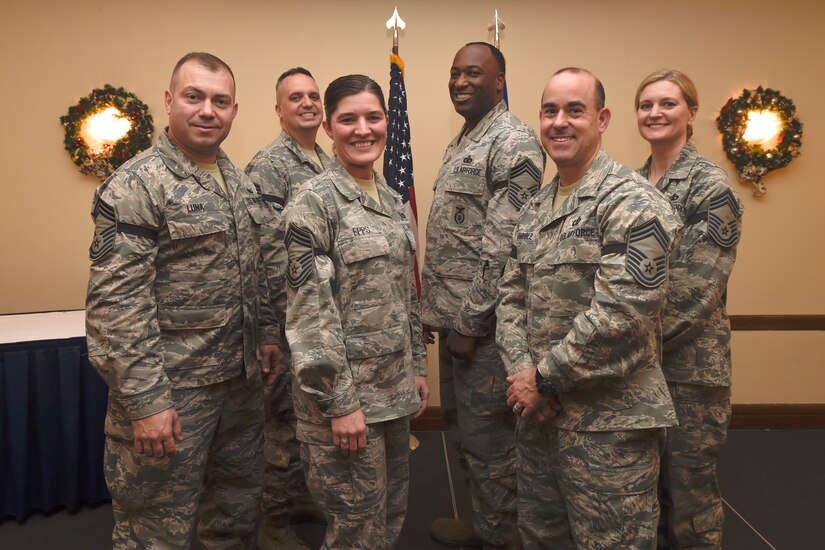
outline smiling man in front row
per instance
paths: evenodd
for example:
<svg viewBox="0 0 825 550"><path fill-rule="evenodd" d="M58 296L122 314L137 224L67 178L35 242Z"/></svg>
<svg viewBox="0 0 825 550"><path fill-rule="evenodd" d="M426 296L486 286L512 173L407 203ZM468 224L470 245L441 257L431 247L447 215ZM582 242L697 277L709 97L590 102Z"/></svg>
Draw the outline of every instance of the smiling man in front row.
<svg viewBox="0 0 825 550"><path fill-rule="evenodd" d="M157 144L123 165L97 189L93 209L95 235L90 252L91 265L86 308L86 325L89 359L109 386L104 474L111 494L114 517L113 546L116 550L140 548L189 549L197 528L200 541L207 549L252 547L263 478L263 389L256 351L261 354L266 372L275 368L276 345L258 345L278 341L268 294L257 306L263 279L259 279L261 210L259 190L220 150L237 112L234 77L228 65L209 53L190 53L177 62L164 98L170 126L159 136ZM266 320L259 332L259 315L264 309Z"/></svg>
<svg viewBox="0 0 825 550"><path fill-rule="evenodd" d="M590 71L566 67L553 75L544 90L540 113L541 143L557 167L557 175L521 212L509 260L499 286L498 340L509 375L508 404L521 415L518 436L519 529L525 549L548 548L655 548L659 509L656 489L665 427L675 425L676 416L661 369L661 314L666 298L669 255L680 223L664 196L631 170L611 159L601 148L601 138L610 121L603 86Z"/></svg>

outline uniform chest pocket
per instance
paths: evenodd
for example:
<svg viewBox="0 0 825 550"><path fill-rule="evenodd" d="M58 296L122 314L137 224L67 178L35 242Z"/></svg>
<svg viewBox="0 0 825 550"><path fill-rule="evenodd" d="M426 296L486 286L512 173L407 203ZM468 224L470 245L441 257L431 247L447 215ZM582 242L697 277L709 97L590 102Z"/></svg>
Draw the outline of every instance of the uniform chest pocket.
<svg viewBox="0 0 825 550"><path fill-rule="evenodd" d="M447 214L447 224L449 228L458 233L466 235L480 235L484 216L486 183L483 177L472 177L465 176L454 178L444 182L444 198L446 202Z"/></svg>
<svg viewBox="0 0 825 550"><path fill-rule="evenodd" d="M388 256L390 252L389 244L385 236L380 233L374 233L354 238L349 238L338 242L337 246L342 259L345 264L352 264L369 259Z"/></svg>
<svg viewBox="0 0 825 550"><path fill-rule="evenodd" d="M225 233L229 227L229 223L222 211L218 209L208 209L208 203L191 203L178 210L167 215L167 224L171 240L204 236L219 233Z"/></svg>
<svg viewBox="0 0 825 550"><path fill-rule="evenodd" d="M545 310L547 315L569 317L589 308L595 293L594 284L595 274L599 267L601 256L599 239L575 238L571 237L560 241L546 254L540 254L541 258L535 265L534 283L531 287L531 302Z"/></svg>

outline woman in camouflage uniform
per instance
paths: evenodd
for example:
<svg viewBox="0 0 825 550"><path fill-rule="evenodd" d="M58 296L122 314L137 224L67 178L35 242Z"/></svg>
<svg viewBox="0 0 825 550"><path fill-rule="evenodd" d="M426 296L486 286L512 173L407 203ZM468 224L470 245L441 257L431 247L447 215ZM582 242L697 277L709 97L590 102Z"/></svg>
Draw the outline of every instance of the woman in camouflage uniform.
<svg viewBox="0 0 825 550"><path fill-rule="evenodd" d="M663 339L663 369L678 417L679 425L668 429L666 448L662 459L659 489L661 508L658 544L660 548L721 548L723 515L721 496L716 475L716 462L726 438L730 414L731 359L730 346L730 325L725 303L728 280L734 264L741 228L742 203L730 187L725 171L700 155L690 140L698 107L697 89L687 76L677 70L659 70L646 77L639 86L635 101L639 133L651 145L651 155L640 172L668 198L682 222L681 241L670 257L670 283L667 303L662 317Z"/></svg>
<svg viewBox="0 0 825 550"><path fill-rule="evenodd" d="M336 157L322 174L305 183L285 210L286 226L288 300L286 326L295 377L294 396L302 458L310 492L328 520L324 549L388 549L397 541L406 512L410 416L424 411L428 393L418 300L412 267L415 244L401 199L372 168L386 143L387 119L383 94L376 82L360 74L336 78L325 91L325 130L332 140Z"/></svg>

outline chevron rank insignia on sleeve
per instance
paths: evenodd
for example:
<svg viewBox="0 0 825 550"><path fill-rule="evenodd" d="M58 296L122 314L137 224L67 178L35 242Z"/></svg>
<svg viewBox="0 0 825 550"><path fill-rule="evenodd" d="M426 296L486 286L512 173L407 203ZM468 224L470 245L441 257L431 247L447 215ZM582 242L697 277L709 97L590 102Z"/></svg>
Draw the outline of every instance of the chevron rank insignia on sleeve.
<svg viewBox="0 0 825 550"><path fill-rule="evenodd" d="M626 269L639 283L648 288L654 288L660 286L666 279L667 251L669 247L669 239L658 219L654 218L633 227L629 231L626 260Z"/></svg>
<svg viewBox="0 0 825 550"><path fill-rule="evenodd" d="M716 196L711 199L708 212L708 231L709 235L716 243L725 248L733 246L738 242L740 234L738 222L741 215L741 210L732 191L729 189Z"/></svg>
<svg viewBox="0 0 825 550"><path fill-rule="evenodd" d="M314 265L312 239L309 231L305 228L290 224L285 235L285 243L288 254L287 279L288 284L295 288L301 286L309 277L313 271Z"/></svg>
<svg viewBox="0 0 825 550"><path fill-rule="evenodd" d="M510 201L517 209L521 209L538 191L541 183L542 174L542 170L536 167L529 158L524 158L514 166L510 172L507 194Z"/></svg>
<svg viewBox="0 0 825 550"><path fill-rule="evenodd" d="M92 214L94 220L95 228L93 239L89 251L90 260L94 262L105 256L113 248L117 225L114 208L98 197L95 202Z"/></svg>

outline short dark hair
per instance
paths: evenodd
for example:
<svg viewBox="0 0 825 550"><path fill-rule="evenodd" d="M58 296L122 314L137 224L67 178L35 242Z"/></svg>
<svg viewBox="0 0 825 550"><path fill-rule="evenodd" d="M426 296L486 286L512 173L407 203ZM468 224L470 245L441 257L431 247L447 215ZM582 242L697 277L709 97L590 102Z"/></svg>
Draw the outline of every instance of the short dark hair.
<svg viewBox="0 0 825 550"><path fill-rule="evenodd" d="M471 42L466 44L465 43L465 47L470 46L483 46L488 48L495 59L498 65L500 72L506 75L506 65L504 57L501 51L492 44L485 42Z"/></svg>
<svg viewBox="0 0 825 550"><path fill-rule="evenodd" d="M174 67L170 81L170 90L172 86L171 83L178 72L183 65L190 61L196 62L202 66L213 72L217 72L221 70L226 70L232 78L234 87L235 81L234 74L231 69L226 63L216 56L212 54L204 52L190 52L181 58Z"/></svg>
<svg viewBox="0 0 825 550"><path fill-rule="evenodd" d="M314 80L314 78L310 71L304 68L299 66L299 67L292 68L285 71L279 76L276 82L276 93L281 86L282 81L291 76L299 74L307 76Z"/></svg>
<svg viewBox="0 0 825 550"><path fill-rule="evenodd" d="M606 95L604 87L601 81L589 70L577 67L565 67L554 72L552 76L567 72L577 74L589 74L593 79L595 84L597 105L597 109L600 110L604 108L606 104Z"/></svg>
<svg viewBox="0 0 825 550"><path fill-rule="evenodd" d="M385 114L386 112L386 105L383 92L380 86L374 80L367 76L358 74L354 74L340 77L331 82L325 91L324 98L324 108L327 121L331 121L331 116L336 110L341 100L350 96L365 92L373 94L379 101Z"/></svg>

